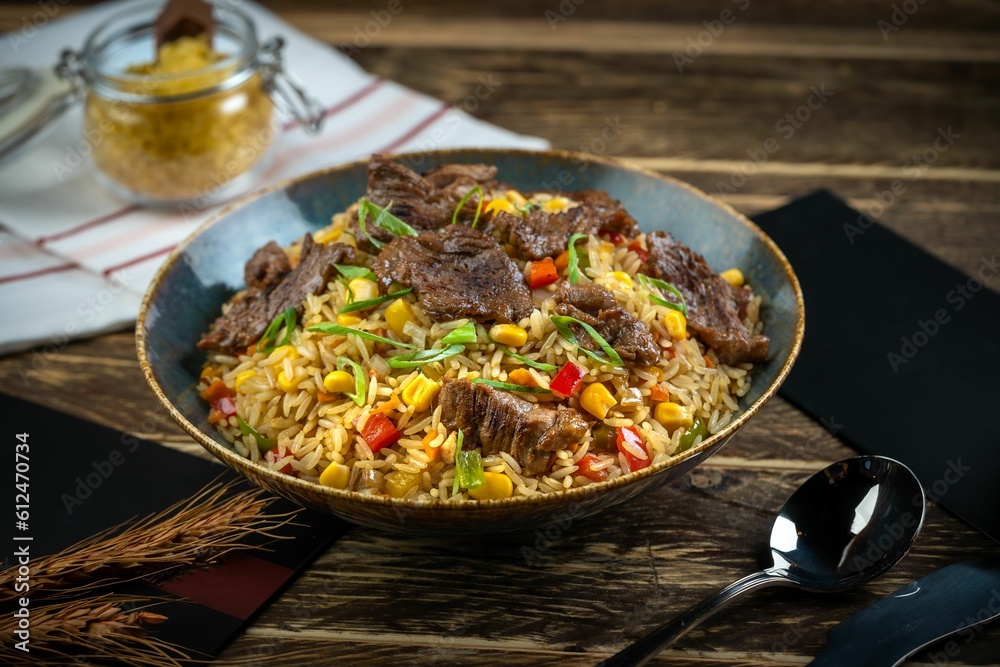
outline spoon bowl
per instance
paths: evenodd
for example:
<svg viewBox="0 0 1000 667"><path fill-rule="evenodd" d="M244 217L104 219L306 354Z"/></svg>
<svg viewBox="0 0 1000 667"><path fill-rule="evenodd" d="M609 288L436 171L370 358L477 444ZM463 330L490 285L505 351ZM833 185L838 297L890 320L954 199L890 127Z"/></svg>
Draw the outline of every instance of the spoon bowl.
<svg viewBox="0 0 1000 667"><path fill-rule="evenodd" d="M875 456L860 456L835 463L811 477L797 489L784 505L773 525L770 543L774 566L801 587L815 591L838 591L860 586L882 575L903 557L922 528L925 514L925 496L919 481L906 466L892 459Z"/></svg>
<svg viewBox="0 0 1000 667"><path fill-rule="evenodd" d="M777 585L798 587L814 592L836 592L860 586L882 575L905 555L922 528L926 510L925 494L919 481L909 468L896 460L877 456L858 456L831 465L811 477L793 493L777 516L769 539L773 565L729 585L602 663L602 667L643 665L658 653L737 597L753 589Z"/></svg>

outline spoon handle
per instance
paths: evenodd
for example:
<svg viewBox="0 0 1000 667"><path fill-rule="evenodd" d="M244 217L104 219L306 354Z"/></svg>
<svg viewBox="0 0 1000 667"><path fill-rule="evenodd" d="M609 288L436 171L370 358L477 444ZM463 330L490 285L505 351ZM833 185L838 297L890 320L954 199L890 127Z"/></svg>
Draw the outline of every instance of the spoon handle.
<svg viewBox="0 0 1000 667"><path fill-rule="evenodd" d="M769 569L752 574L729 585L679 615L613 656L600 663L597 667L640 667L668 646L737 597L756 588L778 584L792 585L785 575L777 571Z"/></svg>

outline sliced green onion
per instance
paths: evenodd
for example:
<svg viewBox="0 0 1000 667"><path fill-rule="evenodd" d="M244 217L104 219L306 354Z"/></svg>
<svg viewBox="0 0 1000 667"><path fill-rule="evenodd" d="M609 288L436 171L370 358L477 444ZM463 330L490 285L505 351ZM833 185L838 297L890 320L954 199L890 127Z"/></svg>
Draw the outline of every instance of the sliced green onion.
<svg viewBox="0 0 1000 667"><path fill-rule="evenodd" d="M502 353L515 359L530 367L547 372L551 372L557 370L557 366L546 363L533 360L528 358L513 351L498 343L487 334L487 337Z"/></svg>
<svg viewBox="0 0 1000 667"><path fill-rule="evenodd" d="M525 205L523 209L518 207L516 203L513 204L514 208L518 211L523 215L529 214L533 206L538 209L542 209L542 206L536 202L526 201Z"/></svg>
<svg viewBox="0 0 1000 667"><path fill-rule="evenodd" d="M373 238L368 232L365 225L366 216L370 214L375 225L388 231L398 236L417 236L418 232L390 212L391 203L383 209L369 200L362 198L359 203L358 213L359 225L375 246L380 248L385 244Z"/></svg>
<svg viewBox="0 0 1000 667"><path fill-rule="evenodd" d="M578 282L580 275L577 253L575 245L581 239L587 238L588 234L578 233L573 235L569 238L568 245L568 279L570 283L574 285Z"/></svg>
<svg viewBox="0 0 1000 667"><path fill-rule="evenodd" d="M241 434L245 436L252 436L255 440L258 447L262 453L268 451L276 445L276 440L267 438L262 435L245 421L242 417L238 417L238 423Z"/></svg>
<svg viewBox="0 0 1000 667"><path fill-rule="evenodd" d="M503 382L477 377L471 381L476 384L484 384L499 389L510 391L529 393L551 393L551 390L543 387L533 387L511 383Z"/></svg>
<svg viewBox="0 0 1000 667"><path fill-rule="evenodd" d="M560 315L552 315L551 319L561 336L571 343L577 345L582 352L601 363L617 366L623 366L624 364L620 356L606 340L590 325L576 318ZM606 353L607 359L580 345L569 324L579 324L601 348Z"/></svg>
<svg viewBox="0 0 1000 667"><path fill-rule="evenodd" d="M409 344L379 336L365 331L345 326L330 322L325 322L308 328L307 331L346 336L351 335L355 335L361 338L384 343L399 347L411 349L418 349L415 345Z"/></svg>
<svg viewBox="0 0 1000 667"><path fill-rule="evenodd" d="M483 201L483 193L480 185L477 185L471 189L462 198L457 205L452 217L451 225L457 223L457 218L460 212L466 203L473 194L478 194L478 201L476 213L471 226L472 228L476 228L479 219L482 211Z"/></svg>
<svg viewBox="0 0 1000 667"><path fill-rule="evenodd" d="M359 204L357 214L360 229L374 246L379 249L383 247L385 243L375 238L367 231L366 220L368 213L368 200L362 199Z"/></svg>
<svg viewBox="0 0 1000 667"><path fill-rule="evenodd" d="M388 365L392 368L399 369L416 367L443 360L460 353L465 349L463 345L454 344L442 349L433 349L421 350L397 356L391 357L386 360Z"/></svg>
<svg viewBox="0 0 1000 667"><path fill-rule="evenodd" d="M463 488L470 489L474 489L483 485L485 481L482 458L479 451L475 450L461 451L457 450L455 458L455 472L458 485Z"/></svg>
<svg viewBox="0 0 1000 667"><path fill-rule="evenodd" d="M651 301L661 306L667 307L679 311L687 318L688 312L687 305L682 293L673 285L662 280L651 277L638 272L637 277L640 283L650 291L649 297ZM653 292L653 287L663 290L674 295L679 299L679 303L670 301Z"/></svg>
<svg viewBox="0 0 1000 667"><path fill-rule="evenodd" d="M371 299L356 302L352 301L346 304L343 308L338 311L338 314L353 312L359 310L363 310L380 304L393 299L404 296L412 292L412 287Z"/></svg>
<svg viewBox="0 0 1000 667"><path fill-rule="evenodd" d="M278 347L280 347L290 344L292 336L297 320L297 315L295 307L290 307L274 318L268 326L258 343L257 349L259 349L266 354L268 354ZM285 330L285 335L279 343L273 345L283 325Z"/></svg>
<svg viewBox="0 0 1000 667"><path fill-rule="evenodd" d="M354 373L355 377L355 389L354 393L344 393L350 398L359 406L365 405L366 386L364 369L359 363L344 356L339 356L336 361L337 370L344 370L346 367L350 366Z"/></svg>
<svg viewBox="0 0 1000 667"><path fill-rule="evenodd" d="M460 452L461 454L464 437L464 433L460 428L457 433L455 455L454 454L455 463L457 464ZM456 464L452 494L453 496L458 494L460 486L459 472Z"/></svg>
<svg viewBox="0 0 1000 667"><path fill-rule="evenodd" d="M358 266L338 264L334 264L334 266L343 276L349 280L360 278L370 280L373 282L377 282L377 276L369 269L362 266Z"/></svg>
<svg viewBox="0 0 1000 667"><path fill-rule="evenodd" d="M463 344L473 343L477 341L476 323L470 320L464 324L454 329L441 339L441 344L449 345L458 343Z"/></svg>

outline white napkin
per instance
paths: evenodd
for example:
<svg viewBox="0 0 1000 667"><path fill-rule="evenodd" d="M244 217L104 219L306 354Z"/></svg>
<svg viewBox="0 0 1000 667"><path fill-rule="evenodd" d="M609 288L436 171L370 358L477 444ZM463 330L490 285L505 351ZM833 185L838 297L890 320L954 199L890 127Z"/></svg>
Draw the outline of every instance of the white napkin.
<svg viewBox="0 0 1000 667"><path fill-rule="evenodd" d="M135 319L142 295L156 270L172 249L217 209L184 214L139 208L116 199L101 188L85 160L78 167L82 129L81 108L73 108L41 144L0 171L0 313L0 355L42 344L44 354L63 347L67 341L126 326ZM439 101L367 73L344 54L297 31L257 4L242 2L240 8L252 17L262 40L278 35L285 37L285 64L328 111L322 133L313 137L296 128L285 132L273 164L262 179L261 186L320 168L362 158L374 152L418 150L465 146L543 148L549 144L542 139L519 135L478 120ZM0 62L5 66L55 64L63 48L79 49L86 36L107 17L137 3L129 0L100 5L49 23L27 40L0 38Z"/></svg>

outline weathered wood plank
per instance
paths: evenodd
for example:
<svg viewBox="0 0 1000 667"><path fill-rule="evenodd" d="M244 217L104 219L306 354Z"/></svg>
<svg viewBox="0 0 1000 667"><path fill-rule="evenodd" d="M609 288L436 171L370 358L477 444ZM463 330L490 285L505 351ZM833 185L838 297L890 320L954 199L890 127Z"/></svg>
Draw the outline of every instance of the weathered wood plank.
<svg viewBox="0 0 1000 667"><path fill-rule="evenodd" d="M899 173L914 156L933 149L940 131L960 134L935 154L927 153L934 169L998 169L1000 157L992 147L1000 143L996 110L1000 105L1000 68L992 65L955 66L947 63L839 63L824 59L722 57L708 54L697 60L684 75L659 56L442 49L366 49L356 56L367 69L473 111L477 116L519 132L547 137L559 148L673 160L720 160L743 163L751 150L766 170L793 171L797 163L869 166L849 175L871 178L871 165L886 167L885 175ZM494 87L488 95L474 95L484 78ZM822 88L827 99L821 105L814 91ZM979 178L971 172L953 172L955 177Z"/></svg>
<svg viewBox="0 0 1000 667"><path fill-rule="evenodd" d="M251 629L246 640L292 640L402 644L414 653L413 665L446 658L439 651L508 651L530 664L548 664L549 652L558 651L568 659L580 652L607 654L720 587L760 566L773 514L807 473L715 468L659 490L624 507L544 533L475 540L390 537L355 529L329 550ZM804 662L820 648L831 626L903 584L949 562L995 551L994 545L981 535L955 544L957 521L933 506L923 534L909 557L886 576L862 590L827 596L787 590L766 591L737 603L682 641L669 657L690 656L730 664L772 654L775 661ZM998 627L962 649L964 664L988 664L1000 638ZM384 640L372 636L373 618L383 621ZM740 650L732 651L733 628L739 628ZM498 609L518 610L505 613L498 624Z"/></svg>
<svg viewBox="0 0 1000 667"><path fill-rule="evenodd" d="M750 23L780 23L837 27L874 27L879 18L889 18L892 8L882 0L853 0L849 3L818 5L807 0L784 0L748 3L744 0L709 0L697 3L669 0L650 2L646 0L617 0L613 3L573 2L578 8L570 14L569 4L558 0L507 0L502 3L479 3L471 5L460 0L438 0L432 3L413 3L402 0L403 11L441 19L459 16L488 20L491 25L496 18L544 18L546 11L567 13L573 21L583 22L601 20L632 21L658 21L696 23L717 18L724 9L748 8L740 17ZM1000 8L974 0L960 0L944 6L926 3L907 20L906 27L987 30L997 27L1000 22ZM325 0L299 0L293 6L280 0L262 0L264 4L283 14L293 9L312 10L329 7ZM388 1L376 7L365 0L346 0L337 3L337 10L364 13L388 7Z"/></svg>
<svg viewBox="0 0 1000 667"><path fill-rule="evenodd" d="M329 42L346 45L362 66L460 106L485 76L501 81L496 91L470 109L475 115L517 131L545 136L556 146L624 157L718 193L768 137L780 138L780 146L726 200L750 215L824 186L956 267L972 272L985 253L1000 251L998 180L1000 176L1000 70L995 31L1000 25L1000 5L975 2L927 3L885 42L874 23L893 11L885 0L818 4L804 0L753 3L680 74L671 57L733 1L583 3L553 32L544 11L559 11L560 3L518 0L502 3L411 3L363 49L354 48L355 29L388 5L345 0L333 11L321 0L267 1L293 24ZM718 454L683 479L611 512L543 533L476 540L401 538L355 528L348 531L228 649L226 657L270 665L465 664L590 665L715 589L759 567L773 515L800 481L825 464L853 453L826 430L780 398L773 401ZM938 507L931 507L925 531L909 556L887 576L862 590L833 596L766 590L733 605L652 663L667 665L803 665L820 649L829 627L911 579L963 558L994 552L997 546ZM206 456L160 409L139 373L131 330L0 359L3 390ZM1000 650L1000 628L993 624L949 659L951 664L994 665ZM938 128L950 125L962 135L920 178L907 180L906 160L932 145ZM788 138L777 134L776 123L804 103L812 86L824 84L835 94ZM21 29L40 5L24 2L0 6L0 29ZM902 178L907 190L880 213L876 195ZM617 115L622 131L602 148L595 141ZM941 643L910 664L938 664L945 646Z"/></svg>

